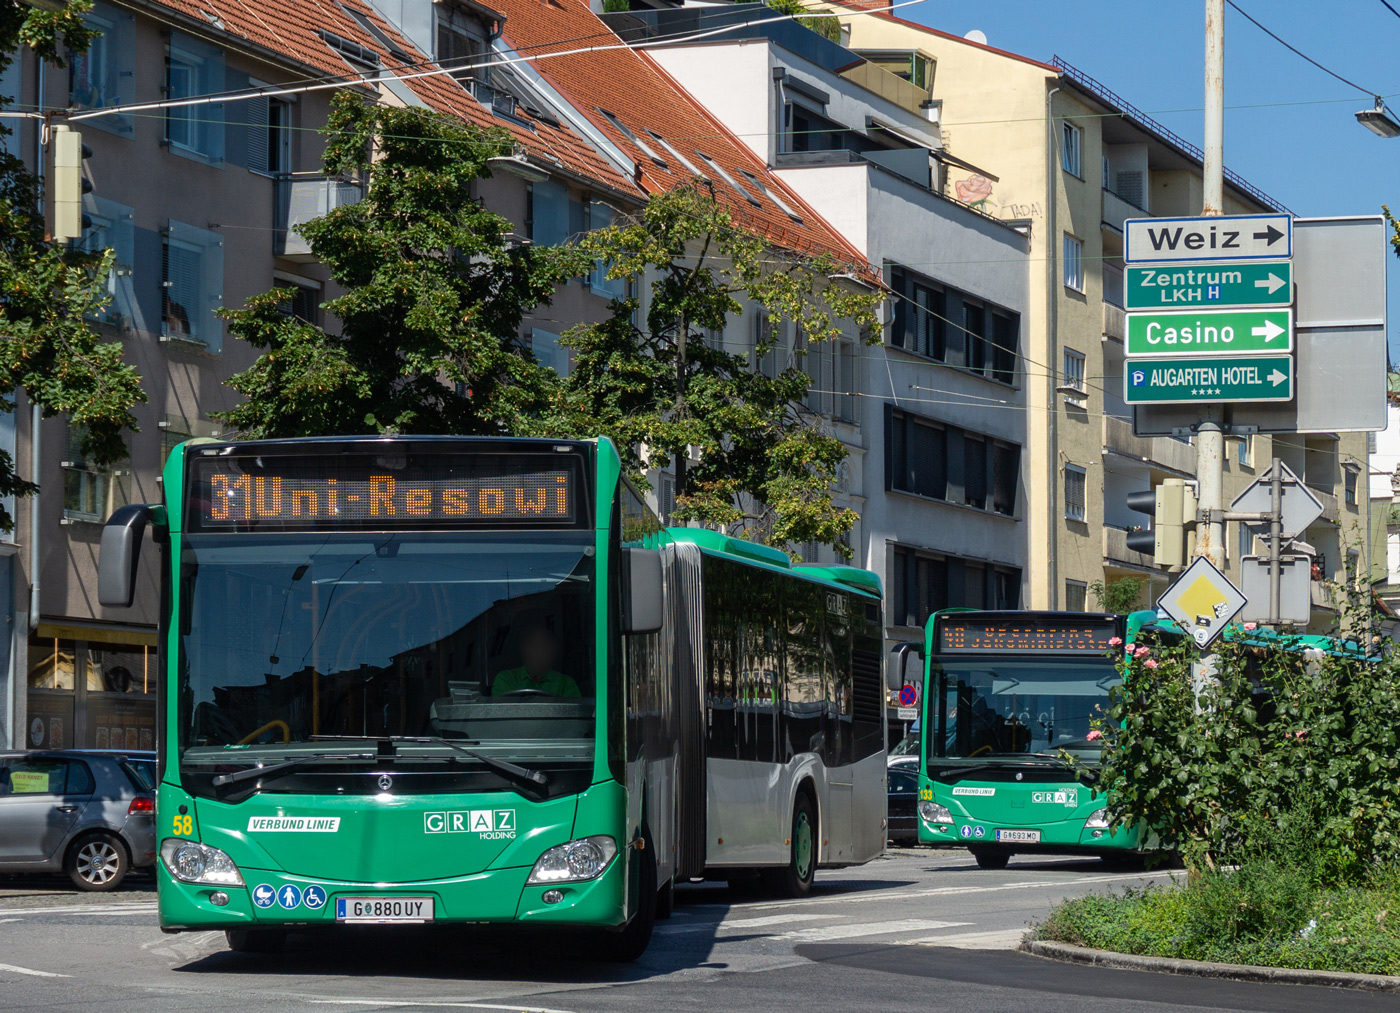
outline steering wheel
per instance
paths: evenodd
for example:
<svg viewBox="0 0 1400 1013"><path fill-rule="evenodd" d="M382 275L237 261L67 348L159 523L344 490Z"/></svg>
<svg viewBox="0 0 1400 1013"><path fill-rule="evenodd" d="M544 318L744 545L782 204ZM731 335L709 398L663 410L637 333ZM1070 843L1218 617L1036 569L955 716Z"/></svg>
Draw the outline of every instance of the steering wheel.
<svg viewBox="0 0 1400 1013"><path fill-rule="evenodd" d="M544 696L546 697L554 695L542 690L531 688L519 688L500 695L504 697L531 696Z"/></svg>

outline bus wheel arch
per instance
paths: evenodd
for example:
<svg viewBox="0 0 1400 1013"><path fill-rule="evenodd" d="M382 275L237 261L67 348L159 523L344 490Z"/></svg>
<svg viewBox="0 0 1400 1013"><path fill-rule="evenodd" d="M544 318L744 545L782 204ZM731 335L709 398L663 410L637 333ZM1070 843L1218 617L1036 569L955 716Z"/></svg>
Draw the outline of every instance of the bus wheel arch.
<svg viewBox="0 0 1400 1013"><path fill-rule="evenodd" d="M788 862L783 866L764 870L765 884L771 892L780 896L798 898L807 896L811 890L820 856L820 817L814 782L805 778L798 783L791 805Z"/></svg>

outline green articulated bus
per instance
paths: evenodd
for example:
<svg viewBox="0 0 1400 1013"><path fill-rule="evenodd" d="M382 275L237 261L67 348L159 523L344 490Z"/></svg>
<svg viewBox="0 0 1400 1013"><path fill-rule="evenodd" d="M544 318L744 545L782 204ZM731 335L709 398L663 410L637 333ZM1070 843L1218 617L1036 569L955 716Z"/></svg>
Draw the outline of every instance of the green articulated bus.
<svg viewBox="0 0 1400 1013"><path fill-rule="evenodd" d="M238 442L192 440L174 450L164 472L165 503L116 510L102 534L99 598L106 606L130 606L140 581L161 587L157 826L159 918L163 931L225 930L232 949L266 952L280 947L288 931L351 923L492 923L585 930L601 957L630 960L646 948L655 918L668 916L676 882L761 875L775 891L803 896L817 867L867 862L885 847L885 728L880 581L872 572L846 567L792 566L785 553L704 530L663 528L628 482L609 441L366 437ZM137 567L146 528L160 548L159 582Z"/></svg>
<svg viewBox="0 0 1400 1013"><path fill-rule="evenodd" d="M1175 622L1147 609L1127 615L947 609L930 617L921 646L924 659L919 802L919 840L937 847L968 847L981 868L1000 869L1017 853L1096 855L1112 866L1137 865L1153 842L1136 827L1110 829L1105 795L1094 790L1094 765L1101 752L1089 722L1107 710L1110 690L1122 681L1116 666L1125 648L1144 642L1180 643L1188 637ZM1233 625L1226 629L1223 640L1266 651L1319 651L1367 660L1358 644L1322 636L1285 634ZM1064 753L1076 757L1083 769L1077 773L1065 766Z"/></svg>

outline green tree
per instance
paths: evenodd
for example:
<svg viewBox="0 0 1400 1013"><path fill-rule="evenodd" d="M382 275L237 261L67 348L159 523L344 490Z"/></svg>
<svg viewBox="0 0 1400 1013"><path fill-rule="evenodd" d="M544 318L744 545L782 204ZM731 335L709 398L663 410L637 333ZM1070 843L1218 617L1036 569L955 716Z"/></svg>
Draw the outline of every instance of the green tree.
<svg viewBox="0 0 1400 1013"><path fill-rule="evenodd" d="M773 325L758 339L754 361L771 353L780 322L790 322L801 337L796 354L836 338L843 317L874 335L879 294L830 279L849 268L828 255L798 255L778 250L735 222L710 194L697 184L654 197L640 214L582 237L579 248L605 265L608 278L641 278L649 287L645 304L636 296L615 300L608 320L574 328L563 339L576 353L576 365L563 386L559 426L582 435L603 433L615 441L638 480L648 468L676 467L677 520L692 519L780 547L815 541L849 552L841 542L857 515L834 504L830 491L847 451L805 406L810 379L797 367L766 375L745 351L737 354L707 342L704 334L723 331L729 318L741 311L741 298L762 308ZM699 463L689 464L686 447L699 448Z"/></svg>
<svg viewBox="0 0 1400 1013"><path fill-rule="evenodd" d="M246 400L220 417L240 433L259 438L361 433L521 434L535 431L557 378L526 354L518 336L524 313L549 302L557 284L584 271L587 263L575 249L510 245L511 221L485 209L471 193L472 181L489 174L488 158L511 154L512 141L503 130L485 130L423 109L375 106L348 91L335 95L327 127L324 167L328 175L367 182L366 197L301 227L300 232L344 293L324 305L340 324L337 332L289 317L281 310L291 291L278 288L250 299L246 308L225 312L232 333L264 351L252 367L228 381Z"/></svg>
<svg viewBox="0 0 1400 1013"><path fill-rule="evenodd" d="M39 183L19 156L0 150L0 396L0 411L13 412L12 394L23 387L29 399L41 405L45 418L64 413L84 430L83 451L95 463L111 463L127 455L122 429L136 429L132 407L146 400L136 370L125 362L121 343L102 340L89 322L107 303L106 277L112 266L111 252L87 253L46 241ZM20 46L29 46L39 58L60 64L60 41L71 51L85 51L91 37L81 20L91 3L72 3L57 11L38 10L12 0L0 0L0 72L13 62ZM28 495L38 486L19 477L9 454L0 453L0 495ZM0 506L0 528L12 530L13 518ZM11 103L13 97L0 95L0 108ZM4 124L0 119L0 136L12 133Z"/></svg>
<svg viewBox="0 0 1400 1013"><path fill-rule="evenodd" d="M1090 583L1088 589L1100 610L1107 613L1126 614L1138 608L1140 603L1142 590L1147 582L1146 577L1124 576L1108 581L1099 580Z"/></svg>

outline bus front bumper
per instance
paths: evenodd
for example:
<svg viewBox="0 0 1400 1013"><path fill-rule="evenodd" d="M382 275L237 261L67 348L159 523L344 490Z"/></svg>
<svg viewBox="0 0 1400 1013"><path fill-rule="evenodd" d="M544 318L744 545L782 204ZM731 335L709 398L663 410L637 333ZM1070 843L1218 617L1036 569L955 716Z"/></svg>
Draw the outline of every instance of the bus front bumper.
<svg viewBox="0 0 1400 1013"><path fill-rule="evenodd" d="M1135 830L1120 827L1115 830L1085 827L1084 817L1029 826L991 819L966 818L958 816L955 823L936 823L920 820L919 839L921 844L947 848L984 848L1023 853L1074 854L1132 851L1139 846L1139 835ZM1025 836L1027 831L1035 833L1037 839L1027 840Z"/></svg>
<svg viewBox="0 0 1400 1013"><path fill-rule="evenodd" d="M625 851L595 879L581 883L527 884L530 868L505 868L456 878L400 883L352 883L296 876L273 870L241 869L244 886L193 885L175 880L163 863L156 863L160 927L167 932L257 928L310 929L345 924L336 917L340 898L433 898L433 924L509 923L614 927L625 923ZM275 899L269 906L254 903L254 893L266 898L268 890ZM298 903L286 908L279 898L293 899L288 886L294 887ZM563 894L553 904L545 900L545 893ZM308 886L317 905L306 904Z"/></svg>

